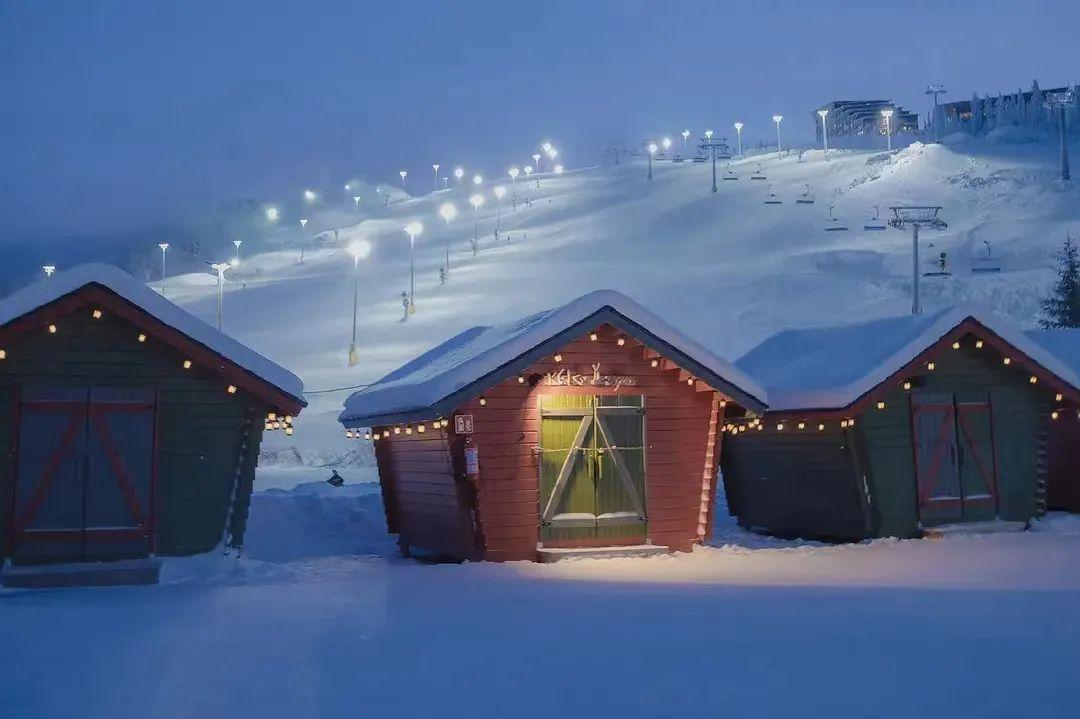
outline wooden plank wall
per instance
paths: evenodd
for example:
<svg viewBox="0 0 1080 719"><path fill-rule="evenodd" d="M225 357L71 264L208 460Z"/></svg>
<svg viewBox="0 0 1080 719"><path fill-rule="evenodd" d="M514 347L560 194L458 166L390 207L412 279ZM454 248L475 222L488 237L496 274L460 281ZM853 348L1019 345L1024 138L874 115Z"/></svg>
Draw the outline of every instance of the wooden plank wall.
<svg viewBox="0 0 1080 719"><path fill-rule="evenodd" d="M13 415L11 391L22 382L80 386L152 387L158 391L158 440L156 504L157 552L164 555L189 554L210 550L222 537L238 460L244 452L235 503L232 529L239 539L243 536L266 408L260 401L241 392L228 394L226 381L196 365L184 371L180 354L149 336L144 343L137 342L139 328L106 312L101 319L92 319L87 306L58 321L55 335L44 330L21 335L12 346L4 347L6 358L0 362L0 458L0 486L4 500L0 520L0 530L8 522L15 455L9 418ZM244 425L250 415L251 429L244 448Z"/></svg>
<svg viewBox="0 0 1080 719"><path fill-rule="evenodd" d="M768 422L765 430L744 432L724 438L727 445L723 464L725 481L732 512L738 516L740 524L784 535L856 539L867 536L849 433L839 428L838 421L830 421L825 431L817 431L815 422L808 422L806 429L798 430L791 421L783 432L773 431L774 422Z"/></svg>
<svg viewBox="0 0 1080 719"><path fill-rule="evenodd" d="M511 378L485 391L483 406L476 397L457 412L473 415L475 426L471 441L478 449L480 477L478 491L478 519L486 560L535 559L539 530L537 442L539 431L538 397L546 393L623 394L645 395L648 535L653 543L687 551L709 533L720 444L717 420L719 403L724 398L628 337L620 347L621 332L607 325L597 330L597 341L591 341L587 334L558 351L562 361L556 362L553 354L521 373L526 378L566 369L591 376L594 364L599 362L601 374L634 376L637 385L619 388L531 386Z"/></svg>
<svg viewBox="0 0 1080 719"><path fill-rule="evenodd" d="M433 428L431 423L426 423L425 431L421 433L414 427L375 427L372 431L389 433L389 437L380 438L374 443L389 531L399 535L399 542L404 549L424 550L457 558L475 558L476 551L472 513L472 493L454 456L461 443L444 428Z"/></svg>

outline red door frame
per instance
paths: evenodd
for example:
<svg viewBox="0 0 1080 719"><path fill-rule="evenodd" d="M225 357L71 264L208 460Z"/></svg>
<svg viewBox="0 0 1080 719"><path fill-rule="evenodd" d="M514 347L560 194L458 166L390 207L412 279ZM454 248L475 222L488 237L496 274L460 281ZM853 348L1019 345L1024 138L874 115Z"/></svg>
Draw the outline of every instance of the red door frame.
<svg viewBox="0 0 1080 719"><path fill-rule="evenodd" d="M87 397L87 401L35 400L23 401L21 389L15 389L14 394L17 401L14 417L11 503L9 514L8 553L14 555L20 538L47 496L59 464L75 439L79 428L94 428L108 458L120 491L137 527L129 529L96 529L84 527L79 530L40 530L32 532L35 540L60 541L82 538L84 542L90 536L103 539L147 539L147 554L156 553L156 499L159 431L158 392L154 391L152 402L93 402ZM48 461L45 472L40 479L24 512L17 516L17 490L19 479L19 444L22 419L27 408L31 406L42 411L66 411L71 413L70 422ZM144 517L122 455L116 447L104 417L111 413L152 411L151 475L147 496L147 511Z"/></svg>

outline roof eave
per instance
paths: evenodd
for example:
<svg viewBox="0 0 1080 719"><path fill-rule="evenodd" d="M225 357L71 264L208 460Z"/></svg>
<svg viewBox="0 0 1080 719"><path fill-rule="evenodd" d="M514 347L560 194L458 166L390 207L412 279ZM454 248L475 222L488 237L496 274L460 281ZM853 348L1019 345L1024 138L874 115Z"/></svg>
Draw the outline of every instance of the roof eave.
<svg viewBox="0 0 1080 719"><path fill-rule="evenodd" d="M339 422L352 427L389 425L429 419L447 415L487 389L519 373L564 346L578 336L602 324L610 324L670 359L716 390L723 393L735 402L750 411L761 413L766 410L766 402L737 386L627 317L609 305L605 305L508 362L429 405L404 409L390 413L370 414L349 414L346 408L339 416Z"/></svg>

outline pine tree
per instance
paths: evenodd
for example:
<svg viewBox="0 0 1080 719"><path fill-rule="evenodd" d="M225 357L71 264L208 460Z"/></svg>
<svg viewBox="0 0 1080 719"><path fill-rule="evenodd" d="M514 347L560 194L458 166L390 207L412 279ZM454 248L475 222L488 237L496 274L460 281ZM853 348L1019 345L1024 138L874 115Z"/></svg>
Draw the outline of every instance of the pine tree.
<svg viewBox="0 0 1080 719"><path fill-rule="evenodd" d="M1051 295L1042 302L1043 315L1039 324L1045 329L1072 328L1080 327L1080 252L1068 235L1065 242L1057 256L1058 264L1058 278Z"/></svg>

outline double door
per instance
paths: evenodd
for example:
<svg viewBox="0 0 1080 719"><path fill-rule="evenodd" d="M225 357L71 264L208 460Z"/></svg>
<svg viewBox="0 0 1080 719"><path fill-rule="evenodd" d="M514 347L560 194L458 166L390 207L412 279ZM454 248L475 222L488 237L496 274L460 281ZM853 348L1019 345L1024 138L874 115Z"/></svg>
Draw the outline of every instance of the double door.
<svg viewBox="0 0 1080 719"><path fill-rule="evenodd" d="M154 458L156 401L154 390L141 388L84 387L29 387L22 390L18 408L18 435L15 460L14 499L10 520L12 555L16 562L82 561L143 556L152 551Z"/></svg>
<svg viewBox="0 0 1080 719"><path fill-rule="evenodd" d="M647 527L645 457L645 408L642 396L560 395L540 397L540 535L543 542L572 544L577 541L584 545L631 539L645 540Z"/></svg>
<svg viewBox="0 0 1080 719"><path fill-rule="evenodd" d="M917 392L912 397L919 520L925 526L947 523L991 520L997 516L998 496L991 406L988 396L958 396L953 394Z"/></svg>

